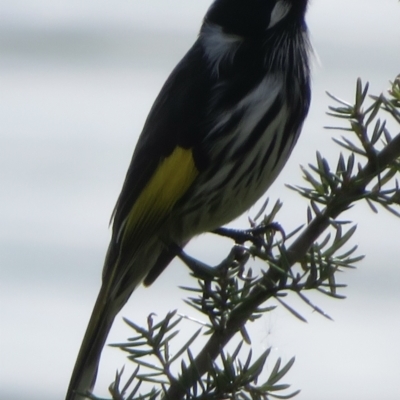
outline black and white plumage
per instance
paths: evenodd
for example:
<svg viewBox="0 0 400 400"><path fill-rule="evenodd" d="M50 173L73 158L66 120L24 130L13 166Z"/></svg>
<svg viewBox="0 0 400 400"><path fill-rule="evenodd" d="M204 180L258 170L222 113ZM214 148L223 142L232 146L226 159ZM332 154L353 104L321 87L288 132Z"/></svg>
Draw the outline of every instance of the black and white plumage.
<svg viewBox="0 0 400 400"><path fill-rule="evenodd" d="M122 190L114 210L112 235L103 270L103 282L78 357L65 400L84 399L77 392L83 393L93 388L102 349L114 319L139 283L151 284L175 256L175 248L184 246L193 236L216 228L236 218L257 201L268 188L284 166L299 136L310 102L310 85L308 55L310 49L304 17L308 0L215 0L206 14L197 41L173 71L164 85L149 114L133 155Z"/></svg>

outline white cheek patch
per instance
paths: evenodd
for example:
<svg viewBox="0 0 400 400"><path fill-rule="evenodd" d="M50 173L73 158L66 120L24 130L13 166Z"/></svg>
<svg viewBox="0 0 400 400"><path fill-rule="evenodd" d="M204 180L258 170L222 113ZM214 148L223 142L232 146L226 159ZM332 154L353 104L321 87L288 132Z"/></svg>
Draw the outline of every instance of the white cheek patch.
<svg viewBox="0 0 400 400"><path fill-rule="evenodd" d="M285 1L283 0L278 0L276 4L271 13L271 16L269 25L267 29L271 28L275 25L285 17L289 11L291 7L292 6Z"/></svg>
<svg viewBox="0 0 400 400"><path fill-rule="evenodd" d="M243 40L241 36L225 33L219 25L211 25L206 26L202 35L202 41L205 53L214 72L218 74L218 69L221 62L228 61L228 62L232 61L235 53Z"/></svg>

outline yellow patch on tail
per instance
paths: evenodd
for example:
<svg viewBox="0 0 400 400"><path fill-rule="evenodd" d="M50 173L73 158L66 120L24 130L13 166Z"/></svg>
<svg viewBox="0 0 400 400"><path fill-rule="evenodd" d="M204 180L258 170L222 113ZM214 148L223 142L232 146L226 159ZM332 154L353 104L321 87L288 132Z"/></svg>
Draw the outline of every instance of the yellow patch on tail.
<svg viewBox="0 0 400 400"><path fill-rule="evenodd" d="M127 218L126 228L124 236L132 234L137 228L139 235L147 223L156 224L162 220L180 198L184 195L198 175L198 171L194 162L192 150L177 147L170 156L162 160L147 184L142 191L132 208Z"/></svg>

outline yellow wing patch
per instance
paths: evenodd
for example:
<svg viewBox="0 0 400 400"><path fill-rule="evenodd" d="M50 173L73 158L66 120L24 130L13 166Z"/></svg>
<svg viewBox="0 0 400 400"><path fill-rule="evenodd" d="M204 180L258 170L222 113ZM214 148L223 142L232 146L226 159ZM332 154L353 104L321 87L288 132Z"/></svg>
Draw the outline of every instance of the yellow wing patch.
<svg viewBox="0 0 400 400"><path fill-rule="evenodd" d="M170 156L161 161L158 167L134 204L127 218L126 227L124 237L129 236L136 230L140 233L146 223L157 224L171 209L174 205L184 194L188 189L198 174L193 157L192 150L177 147Z"/></svg>

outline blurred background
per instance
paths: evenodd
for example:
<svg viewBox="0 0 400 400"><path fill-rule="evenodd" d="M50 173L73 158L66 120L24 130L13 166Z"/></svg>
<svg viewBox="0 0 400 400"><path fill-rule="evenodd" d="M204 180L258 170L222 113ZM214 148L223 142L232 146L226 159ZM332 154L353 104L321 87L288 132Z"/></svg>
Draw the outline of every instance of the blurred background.
<svg viewBox="0 0 400 400"><path fill-rule="evenodd" d="M150 107L168 74L194 41L210 0L84 0L54 1L0 0L0 398L6 400L38 400L63 399L78 350L100 285L101 269L110 234L108 222L126 172L134 146ZM357 268L341 275L341 282L350 286L341 292L349 297L341 301L309 296L333 318L332 322L316 314L295 299L288 299L309 321L306 325L279 308L251 328L255 348L262 351L269 347L273 349L269 369L278 356L285 361L296 355L296 363L284 381L301 390L298 400L399 399L400 347L400 279L399 256L400 221L383 211L375 216L366 205L358 205L342 217L355 221L359 227L352 241L366 257ZM314 161L316 149L334 162L339 150L331 139L333 132L324 130L323 126L337 123L325 114L329 102L325 90L352 102L356 78L370 81L372 94L385 91L400 69L400 6L397 0L313 0L310 5L307 20L316 52L313 69L313 100L309 116L298 144L287 166L268 194L272 202L279 198L285 203L278 219L287 232L306 221L306 203L285 187L285 183L303 184L299 167ZM169 309L193 315L180 300L186 294L176 287L189 282L187 269L176 260L151 288L137 290L121 314L142 324L151 311L162 317ZM229 251L230 243L205 234L187 247L189 253L216 264ZM116 349L105 348L96 393L105 396L117 368L127 363L124 354ZM124 341L131 333L119 316L109 338L110 343ZM247 217L256 215L259 205L234 223L234 227L247 227Z"/></svg>

